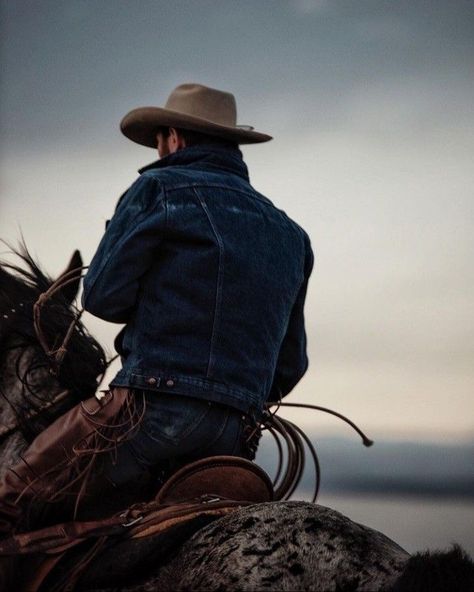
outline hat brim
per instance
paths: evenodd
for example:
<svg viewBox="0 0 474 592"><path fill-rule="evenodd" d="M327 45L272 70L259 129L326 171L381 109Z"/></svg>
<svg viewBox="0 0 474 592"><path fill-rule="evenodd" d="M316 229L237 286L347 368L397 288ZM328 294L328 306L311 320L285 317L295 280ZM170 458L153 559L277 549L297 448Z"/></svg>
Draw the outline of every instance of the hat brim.
<svg viewBox="0 0 474 592"><path fill-rule="evenodd" d="M225 139L238 144L249 144L266 142L272 139L272 136L252 130L245 129L241 127L223 126L207 120L167 109L156 107L143 107L134 109L125 115L120 124L121 131L129 139L141 145L153 148L157 147L156 137L158 128L162 126L173 127L199 132Z"/></svg>

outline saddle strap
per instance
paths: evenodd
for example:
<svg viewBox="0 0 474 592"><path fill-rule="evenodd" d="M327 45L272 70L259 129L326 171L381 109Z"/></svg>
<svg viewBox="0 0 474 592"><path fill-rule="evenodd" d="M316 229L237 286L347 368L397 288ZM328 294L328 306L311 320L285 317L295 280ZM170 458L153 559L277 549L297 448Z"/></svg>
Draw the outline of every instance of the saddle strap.
<svg viewBox="0 0 474 592"><path fill-rule="evenodd" d="M74 522L62 524L32 532L15 535L7 541L2 542L2 553L7 549L6 542L10 543L9 554L21 554L40 553L44 554L37 567L21 584L19 588L20 592L38 592L48 576L73 547L87 540L91 541L93 551L97 543L101 542L99 552L106 546L111 537L119 535L132 539L138 539L161 535L194 520L204 516L217 519L252 503L224 499L212 498L197 502L183 503L166 506L156 503L141 504L122 514L96 522ZM85 551L85 556L72 572L65 574L54 590L72 590L86 567L98 553Z"/></svg>
<svg viewBox="0 0 474 592"><path fill-rule="evenodd" d="M124 533L123 517L118 516L112 518L88 522L68 522L25 533L16 534L0 542L0 555L22 555L36 553L56 554L70 549L88 538Z"/></svg>
<svg viewBox="0 0 474 592"><path fill-rule="evenodd" d="M242 506L248 505L252 502L217 499L211 501L202 500L165 506L155 502L133 506L127 511L99 521L80 522L76 521L55 525L31 532L16 534L0 542L0 555L22 555L36 553L57 554L72 548L87 539L114 536L126 536L130 538L142 538L160 532L201 515L223 515Z"/></svg>
<svg viewBox="0 0 474 592"><path fill-rule="evenodd" d="M151 512L140 520L136 519L133 526L127 531L126 540L137 539L143 539L152 537L156 541L157 549L166 549L168 545L167 540L174 540L176 545L176 536L183 527L187 533L187 538L194 532L206 524L237 510L244 505L250 505L250 502L235 502L231 500L222 500L209 502L177 505L165 509L161 509ZM115 542L114 537L104 537L98 540L99 549L84 560L81 560L80 565L66 575L58 588L54 587L50 592L72 592L90 562L99 559L98 555L109 548L109 544ZM203 524L202 518L206 519Z"/></svg>
<svg viewBox="0 0 474 592"><path fill-rule="evenodd" d="M178 504L170 507L164 510L158 510L150 513L131 527L128 536L134 539L143 538L156 535L164 532L169 529L202 516L216 517L221 517L238 509L244 506L250 505L254 502L248 502L229 500L217 500L210 502L202 502L190 504Z"/></svg>

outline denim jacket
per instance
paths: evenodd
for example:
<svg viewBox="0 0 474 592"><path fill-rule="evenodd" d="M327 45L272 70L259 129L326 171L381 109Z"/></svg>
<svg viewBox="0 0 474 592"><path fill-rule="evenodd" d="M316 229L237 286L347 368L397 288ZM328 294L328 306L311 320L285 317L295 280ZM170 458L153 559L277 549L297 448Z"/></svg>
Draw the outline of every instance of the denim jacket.
<svg viewBox="0 0 474 592"><path fill-rule="evenodd" d="M124 386L185 395L222 403L246 412L260 410L266 401L279 399L289 393L304 374L308 366L303 311L308 279L314 264L310 241L303 229L250 185L247 169L239 149L209 145L184 148L140 170L141 175L121 198L84 279L83 305L86 310L103 320L126 324L114 342L122 360L122 368L111 382L111 386Z"/></svg>

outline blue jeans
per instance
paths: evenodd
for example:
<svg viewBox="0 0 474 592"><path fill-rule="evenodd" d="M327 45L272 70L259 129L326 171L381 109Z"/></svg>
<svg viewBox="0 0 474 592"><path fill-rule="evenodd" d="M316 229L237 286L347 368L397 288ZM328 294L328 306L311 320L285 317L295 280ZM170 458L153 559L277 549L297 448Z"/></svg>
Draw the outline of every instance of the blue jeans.
<svg viewBox="0 0 474 592"><path fill-rule="evenodd" d="M229 455L250 457L245 445L243 414L238 410L215 403L179 395L144 391L146 409L140 429L133 438L125 442L118 448L116 462L108 461L103 469L107 478L117 486L141 480L149 474L162 470L166 471L205 457L216 455ZM142 396L140 390L137 395Z"/></svg>

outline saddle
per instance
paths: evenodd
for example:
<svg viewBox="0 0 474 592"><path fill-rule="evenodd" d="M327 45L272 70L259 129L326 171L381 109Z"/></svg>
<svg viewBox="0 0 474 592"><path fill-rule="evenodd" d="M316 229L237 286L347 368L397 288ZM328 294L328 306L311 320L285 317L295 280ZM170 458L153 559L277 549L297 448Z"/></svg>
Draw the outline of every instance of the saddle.
<svg viewBox="0 0 474 592"><path fill-rule="evenodd" d="M31 532L16 534L0 543L0 555L15 555L38 554L38 565L31 578L25 580L18 589L22 592L38 592L45 581L60 563L66 563L71 552L76 554L74 565L53 590L73 590L74 586L91 562L107 549L108 543L119 540L142 539L148 537L159 537L156 543L168 547L167 539L176 543L180 532L190 536L205 524L247 505L272 501L274 497L273 485L268 475L256 464L243 458L230 456L215 456L196 461L181 468L164 483L153 500L133 505L122 512L104 519L84 522L77 521L59 524ZM84 547L81 557L77 558L78 546Z"/></svg>

